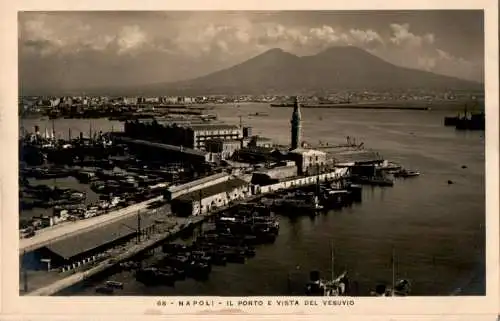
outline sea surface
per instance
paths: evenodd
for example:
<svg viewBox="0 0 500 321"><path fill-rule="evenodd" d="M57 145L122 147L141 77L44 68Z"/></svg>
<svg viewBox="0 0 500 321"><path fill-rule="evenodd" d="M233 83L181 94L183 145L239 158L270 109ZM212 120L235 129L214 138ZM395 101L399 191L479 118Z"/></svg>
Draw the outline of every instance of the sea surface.
<svg viewBox="0 0 500 321"><path fill-rule="evenodd" d="M214 268L208 281L202 282L191 280L176 283L175 287L160 286L147 287L135 281L131 273L125 272L110 277L125 283L125 288L115 294L132 295L226 295L240 296L300 294L311 270L320 270L323 276L330 275L332 243L335 254L335 271L346 269L359 286L358 295L365 295L379 283L390 283L392 278L391 259L393 249L396 254L396 278L408 278L412 284L412 295L485 295L485 163L484 132L460 132L442 125L445 112L437 111L302 109L303 139L313 145L320 143L336 144L345 142L348 135L367 148L378 150L385 158L421 172L421 177L397 180L393 188L363 187L363 203L337 211L333 211L315 218L305 217L293 220L280 216L280 234L275 244L258 247L256 256L243 265L235 264ZM243 124L252 126L254 134L272 138L277 144L289 144L291 108L272 108L265 104L231 104L218 106L215 110L221 120L237 124L242 120ZM69 127L76 136L77 131L106 130L123 128L120 123L104 120L75 120L61 119L54 122L56 133L67 138ZM52 121L28 119L21 124L29 131L37 123L43 132L45 126L52 128ZM67 295L95 295L95 287L72 289ZM268 113L268 116L248 116L255 112Z"/></svg>

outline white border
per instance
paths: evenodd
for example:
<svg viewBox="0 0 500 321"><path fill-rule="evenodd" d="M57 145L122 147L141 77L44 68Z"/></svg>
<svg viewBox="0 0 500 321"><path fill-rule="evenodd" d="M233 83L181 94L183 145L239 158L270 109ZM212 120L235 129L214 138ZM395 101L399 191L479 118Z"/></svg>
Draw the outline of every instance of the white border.
<svg viewBox="0 0 500 321"><path fill-rule="evenodd" d="M0 35L2 44L0 74L0 137L2 150L0 184L1 188L0 201L2 212L1 244L2 248L1 264L2 270L0 311L12 315L36 317L50 316L51 321L57 316L127 317L138 315L146 316L167 313L197 314L206 309L162 309L155 306L156 297L122 297L118 298L88 297L82 298L18 297L18 275L17 193L17 91L17 10L24 10L133 10L219 10L224 9L241 10L348 10L419 9L485 9L485 68L487 121L486 126L486 175L487 215L486 219L487 233L487 297L440 297L378 298L356 298L356 304L348 308L321 308L308 309L304 307L280 309L262 308L244 309L243 314L281 314L291 318L293 314L336 314L345 319L349 316L394 316L426 315L435 319L441 319L446 315L450 316L467 315L467 320L472 320L472 316L484 316L498 313L499 292L498 283L499 241L498 188L499 176L498 113L499 89L498 69L498 2L491 0L407 1L370 1L350 0L343 3L328 1L287 2L249 1L242 3L234 1L184 1L180 4L163 3L155 1L67 1L39 1L1 1ZM231 314L230 311L219 311L223 314Z"/></svg>

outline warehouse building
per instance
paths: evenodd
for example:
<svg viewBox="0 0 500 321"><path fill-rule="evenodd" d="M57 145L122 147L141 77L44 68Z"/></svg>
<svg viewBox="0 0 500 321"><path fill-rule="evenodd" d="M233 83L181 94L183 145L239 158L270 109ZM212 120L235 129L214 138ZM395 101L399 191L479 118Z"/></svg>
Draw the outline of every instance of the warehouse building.
<svg viewBox="0 0 500 321"><path fill-rule="evenodd" d="M163 220L165 215L162 211L157 212L149 214L142 214L139 222L136 215L93 229L59 241L55 241L47 245L30 252L25 253L22 257L23 266L30 270L46 270L57 269L70 270L78 267L98 260L110 249L127 243L138 237L138 228L143 236L148 234L154 230L158 220Z"/></svg>
<svg viewBox="0 0 500 321"><path fill-rule="evenodd" d="M171 209L173 213L179 216L202 215L227 205L234 201L243 199L249 196L251 192L249 182L239 178L233 178L233 179L184 194L171 201Z"/></svg>
<svg viewBox="0 0 500 321"><path fill-rule="evenodd" d="M322 170L328 166L327 157L327 153L322 151L310 149L298 148L289 152L288 155L291 160L294 160L297 166L299 175L313 175Z"/></svg>
<svg viewBox="0 0 500 321"><path fill-rule="evenodd" d="M274 184L286 179L293 178L291 177L296 177L298 173L298 169L296 165L292 161L292 163L285 166L280 166L259 170L253 173L252 178L252 184L261 185L265 185Z"/></svg>
<svg viewBox="0 0 500 321"><path fill-rule="evenodd" d="M120 142L125 143L133 153L141 156L141 158L153 161L164 161L165 163L174 162L181 162L195 164L202 164L211 161L211 156L208 152L183 146L173 145L145 140L115 135L115 139Z"/></svg>

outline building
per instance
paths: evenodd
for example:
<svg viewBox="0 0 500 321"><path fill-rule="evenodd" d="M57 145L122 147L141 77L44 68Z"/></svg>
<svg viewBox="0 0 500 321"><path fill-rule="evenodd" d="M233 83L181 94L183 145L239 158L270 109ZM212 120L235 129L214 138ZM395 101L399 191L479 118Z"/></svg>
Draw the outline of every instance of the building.
<svg viewBox="0 0 500 321"><path fill-rule="evenodd" d="M210 154L201 150L189 148L182 146L154 142L146 140L142 140L120 136L115 134L114 139L127 145L133 153L140 155L142 159L147 159L151 161L164 161L165 163L172 162L182 162L197 165L203 164L210 161Z"/></svg>
<svg viewBox="0 0 500 321"><path fill-rule="evenodd" d="M144 103L158 103L160 102L160 98L158 97L145 97L144 99Z"/></svg>
<svg viewBox="0 0 500 321"><path fill-rule="evenodd" d="M241 148L241 140L234 140L212 139L205 142L205 150L210 153L218 155L221 160L225 160L231 158L235 152Z"/></svg>
<svg viewBox="0 0 500 321"><path fill-rule="evenodd" d="M289 179L289 178L297 176L298 172L297 166L293 163L285 166L279 166L271 168L262 169L253 173L251 183L258 185L267 185L277 183L285 179Z"/></svg>
<svg viewBox="0 0 500 321"><path fill-rule="evenodd" d="M194 148L205 149L205 142L209 140L215 139L230 140L239 140L243 137L241 128L235 125L223 124L201 124L197 125L191 125L190 128L192 131L193 142Z"/></svg>
<svg viewBox="0 0 500 321"><path fill-rule="evenodd" d="M261 147L249 147L251 146L242 148L235 153L235 159L240 162L248 163L252 164L261 163L272 163L277 162L280 160L274 152L273 148Z"/></svg>
<svg viewBox="0 0 500 321"><path fill-rule="evenodd" d="M30 270L64 269L73 269L83 264L87 264L97 259L108 250L112 248L134 240L138 235L138 228L144 236L154 229L156 221L164 218L165 213L161 212L141 215L140 225L137 215L125 218L60 240L55 240L50 243L35 250L27 252L22 256L23 266Z"/></svg>
<svg viewBox="0 0 500 321"><path fill-rule="evenodd" d="M301 146L301 117L300 106L298 101L298 97L294 97L294 108L291 121L291 150L295 150Z"/></svg>
<svg viewBox="0 0 500 321"><path fill-rule="evenodd" d="M295 161L298 169L298 173L302 175L311 175L316 174L317 171L323 169L328 166L327 157L327 153L322 151L310 149L297 148L289 152L289 158Z"/></svg>
<svg viewBox="0 0 500 321"><path fill-rule="evenodd" d="M123 97L123 104L128 105L137 105L138 101L138 98L136 97Z"/></svg>
<svg viewBox="0 0 500 321"><path fill-rule="evenodd" d="M252 133L252 127L246 126L242 128L243 132L243 136L244 138L248 138L253 136Z"/></svg>
<svg viewBox="0 0 500 321"><path fill-rule="evenodd" d="M171 201L171 209L173 213L179 216L202 215L227 205L234 201L243 199L249 196L251 192L250 185L247 181L239 178L233 178L233 179L226 181L207 187L184 194Z"/></svg>
<svg viewBox="0 0 500 321"><path fill-rule="evenodd" d="M258 147L271 148L273 145L273 143L271 139L269 138L257 136L254 136L250 138L250 140L247 146L252 147Z"/></svg>
<svg viewBox="0 0 500 321"><path fill-rule="evenodd" d="M138 120L134 121L126 121L124 127L125 135L132 138L147 139L160 142L166 144L187 147L185 148L205 149L205 142L212 139L233 140L238 140L242 138L242 130L238 126L220 123L204 123L194 124L190 122L184 123L177 123L168 121L154 120Z"/></svg>

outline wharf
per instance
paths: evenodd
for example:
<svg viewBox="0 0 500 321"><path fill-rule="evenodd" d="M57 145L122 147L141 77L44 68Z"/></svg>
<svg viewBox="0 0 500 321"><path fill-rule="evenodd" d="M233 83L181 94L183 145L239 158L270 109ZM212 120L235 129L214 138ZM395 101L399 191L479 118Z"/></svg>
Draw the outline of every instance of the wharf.
<svg viewBox="0 0 500 321"><path fill-rule="evenodd" d="M19 246L19 254L21 255L25 252L29 252L53 242L62 240L78 234L83 233L100 226L106 225L130 216L136 215L138 211L146 209L147 206L152 203L164 198L160 196L144 202L138 203L122 209L106 214L92 218L71 222L67 222L40 230L36 235L30 238L21 239Z"/></svg>
<svg viewBox="0 0 500 321"><path fill-rule="evenodd" d="M166 232L162 232L152 235L146 240L138 244L134 244L121 253L113 253L113 256L100 262L96 266L84 271L77 272L63 279L61 279L51 284L37 289L26 294L29 296L49 296L54 295L72 286L79 284L87 279L104 272L107 270L116 266L121 262L128 260L141 253L155 248L168 239L174 237L180 232L200 223L212 216L222 212L233 206L237 205L237 203L228 206L222 207L206 215L193 217L188 219L187 223L182 224L176 223L171 229ZM242 201L242 203L256 200L264 195L255 195Z"/></svg>
<svg viewBox="0 0 500 321"><path fill-rule="evenodd" d="M80 283L89 278L105 271L115 266L121 262L129 259L142 252L149 250L168 238L174 236L182 230L181 226L177 225L172 228L172 229L165 233L151 236L150 239L138 244L132 246L125 251L103 261L96 266L91 268L88 270L76 273L68 277L55 282L47 286L40 288L29 293L26 295L33 296L48 296L53 295L67 288ZM191 222L191 224L197 224L204 219L201 217ZM188 224L184 227L187 228L190 224Z"/></svg>

